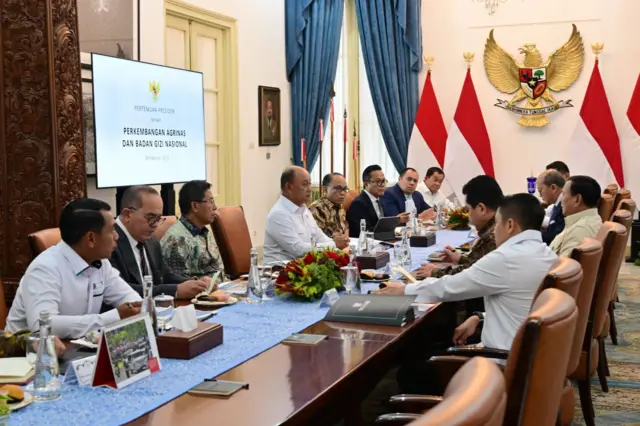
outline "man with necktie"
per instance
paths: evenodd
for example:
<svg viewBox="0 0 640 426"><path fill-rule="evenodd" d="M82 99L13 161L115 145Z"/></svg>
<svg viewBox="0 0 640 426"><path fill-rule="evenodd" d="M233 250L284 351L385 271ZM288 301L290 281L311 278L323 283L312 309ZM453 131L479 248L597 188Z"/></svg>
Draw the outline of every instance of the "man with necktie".
<svg viewBox="0 0 640 426"><path fill-rule="evenodd" d="M543 202L549 206L546 212L545 218L543 223L542 234L543 241L548 245L552 242L555 237L564 230L565 222L561 204L563 188L565 183L565 180L562 174L554 169L549 169L540 174L537 180L537 188Z"/></svg>

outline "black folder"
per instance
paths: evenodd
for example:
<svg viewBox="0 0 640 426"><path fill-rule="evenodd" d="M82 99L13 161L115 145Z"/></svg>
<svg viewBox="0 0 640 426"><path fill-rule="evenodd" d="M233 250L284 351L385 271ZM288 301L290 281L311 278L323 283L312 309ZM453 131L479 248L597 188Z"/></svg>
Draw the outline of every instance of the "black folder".
<svg viewBox="0 0 640 426"><path fill-rule="evenodd" d="M416 296L371 295L351 294L345 294L331 308L324 319L328 321L371 324L378 325L403 326L408 322L412 321L415 317L412 305Z"/></svg>

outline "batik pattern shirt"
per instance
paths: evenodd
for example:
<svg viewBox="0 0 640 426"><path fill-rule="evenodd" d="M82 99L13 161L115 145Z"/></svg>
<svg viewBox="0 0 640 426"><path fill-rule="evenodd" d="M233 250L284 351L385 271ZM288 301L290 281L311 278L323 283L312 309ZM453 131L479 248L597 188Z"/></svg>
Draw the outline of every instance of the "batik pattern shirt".
<svg viewBox="0 0 640 426"><path fill-rule="evenodd" d="M348 224L346 218L346 213L342 205L335 204L332 202L326 196L318 199L311 204L309 208L318 226L329 238L333 238L336 234L349 234Z"/></svg>

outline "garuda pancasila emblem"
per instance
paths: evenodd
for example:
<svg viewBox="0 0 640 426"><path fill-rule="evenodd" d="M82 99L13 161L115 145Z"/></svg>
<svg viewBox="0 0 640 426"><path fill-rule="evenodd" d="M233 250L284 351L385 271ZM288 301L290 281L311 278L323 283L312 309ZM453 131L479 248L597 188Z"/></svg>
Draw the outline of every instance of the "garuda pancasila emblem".
<svg viewBox="0 0 640 426"><path fill-rule="evenodd" d="M519 63L515 58L499 46L494 38L494 29L491 30L485 46L484 59L485 70L491 83L501 92L514 95L510 101L499 99L495 106L508 110L521 115L518 124L528 127L541 127L550 123L545 115L561 108L572 107L571 100L563 101L556 101L551 92L557 92L569 88L578 78L582 70L584 59L584 48L582 37L573 23L573 31L567 43L550 55L546 62L543 62L542 53L537 49L535 44L525 44L519 48L519 53L525 55L523 63ZM527 98L525 107L520 107L515 104Z"/></svg>

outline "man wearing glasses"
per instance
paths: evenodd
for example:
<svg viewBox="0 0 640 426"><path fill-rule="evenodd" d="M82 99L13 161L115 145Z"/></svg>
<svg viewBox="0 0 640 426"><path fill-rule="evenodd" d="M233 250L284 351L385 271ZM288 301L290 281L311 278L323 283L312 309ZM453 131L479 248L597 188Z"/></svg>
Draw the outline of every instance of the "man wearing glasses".
<svg viewBox="0 0 640 426"><path fill-rule="evenodd" d="M362 178L364 189L352 202L347 213L350 237L358 238L360 234L360 223L363 218L366 223L366 228L368 232L373 231L380 217L390 216L383 207L381 200L385 190L387 182L384 173L379 165L370 165L363 171Z"/></svg>
<svg viewBox="0 0 640 426"><path fill-rule="evenodd" d="M162 214L163 202L158 192L150 186L134 186L127 189L123 195L122 202L122 210L116 221L116 229L119 238L110 260L111 264L119 271L121 276L133 289L142 295L142 278L147 275L152 275L154 285L153 290L154 296L163 293L181 299L189 299L206 290L209 282L207 278L199 279L191 279L187 276L172 272L163 259L160 243L153 235L159 225L163 220Z"/></svg>
<svg viewBox="0 0 640 426"><path fill-rule="evenodd" d="M346 213L342 206L344 202L346 194L349 190L346 180L342 174L338 173L330 173L323 178L322 185L326 190L326 194L315 201L309 207L318 226L328 237L333 239L339 249L343 249L349 246L349 228L346 219Z"/></svg>

